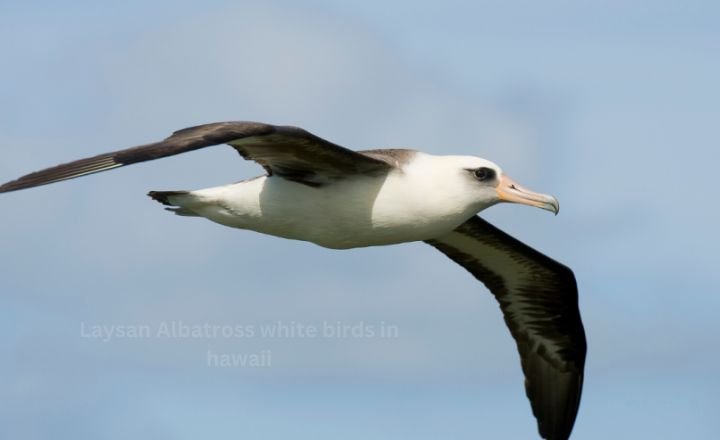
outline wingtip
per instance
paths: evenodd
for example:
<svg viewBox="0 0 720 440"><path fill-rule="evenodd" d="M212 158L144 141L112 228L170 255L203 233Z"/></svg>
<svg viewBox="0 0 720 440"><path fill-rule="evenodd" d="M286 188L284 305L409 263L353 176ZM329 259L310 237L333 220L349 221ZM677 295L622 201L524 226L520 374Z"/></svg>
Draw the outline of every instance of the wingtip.
<svg viewBox="0 0 720 440"><path fill-rule="evenodd" d="M7 193L16 191L29 188L27 187L29 186L21 184L18 180L13 180L0 185L0 193Z"/></svg>

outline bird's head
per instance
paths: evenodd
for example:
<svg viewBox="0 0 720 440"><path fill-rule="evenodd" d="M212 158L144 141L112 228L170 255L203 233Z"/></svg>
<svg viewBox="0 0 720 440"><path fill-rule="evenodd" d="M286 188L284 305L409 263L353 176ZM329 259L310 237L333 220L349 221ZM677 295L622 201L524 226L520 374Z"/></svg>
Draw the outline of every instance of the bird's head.
<svg viewBox="0 0 720 440"><path fill-rule="evenodd" d="M450 161L449 165L455 168L455 173L464 190L481 209L503 202L523 204L536 207L550 211L556 215L559 211L559 202L552 196L534 192L522 186L505 174L499 166L492 162L482 158L471 156L446 156Z"/></svg>

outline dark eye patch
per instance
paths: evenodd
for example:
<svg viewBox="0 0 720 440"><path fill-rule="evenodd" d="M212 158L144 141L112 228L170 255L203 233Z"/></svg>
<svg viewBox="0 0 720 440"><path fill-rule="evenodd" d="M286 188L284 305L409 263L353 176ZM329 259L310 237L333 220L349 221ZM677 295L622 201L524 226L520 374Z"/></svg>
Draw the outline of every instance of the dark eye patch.
<svg viewBox="0 0 720 440"><path fill-rule="evenodd" d="M494 179L496 175L494 170L490 168L485 167L481 167L476 169L472 170L473 174L477 180L482 181L486 181Z"/></svg>

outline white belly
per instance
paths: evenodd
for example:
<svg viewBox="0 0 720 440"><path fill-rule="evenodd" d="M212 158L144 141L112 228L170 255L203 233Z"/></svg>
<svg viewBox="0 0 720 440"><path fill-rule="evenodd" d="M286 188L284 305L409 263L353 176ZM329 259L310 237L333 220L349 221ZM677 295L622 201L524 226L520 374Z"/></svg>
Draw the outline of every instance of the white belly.
<svg viewBox="0 0 720 440"><path fill-rule="evenodd" d="M197 214L227 226L251 230L280 237L308 241L324 247L339 249L390 244L430 239L446 234L476 213L477 209L457 209L446 207L439 201L435 201L425 192L420 194L403 184L400 176L390 175L379 177L361 177L341 180L321 187L312 187L276 177L263 177L235 184L193 192L199 202L192 207Z"/></svg>

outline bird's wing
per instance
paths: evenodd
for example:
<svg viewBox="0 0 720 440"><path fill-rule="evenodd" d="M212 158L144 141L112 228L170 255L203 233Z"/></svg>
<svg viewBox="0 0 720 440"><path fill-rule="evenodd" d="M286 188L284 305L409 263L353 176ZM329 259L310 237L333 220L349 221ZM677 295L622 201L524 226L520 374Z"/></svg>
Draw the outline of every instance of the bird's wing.
<svg viewBox="0 0 720 440"><path fill-rule="evenodd" d="M525 388L542 437L553 440L568 439L573 426L581 398L586 350L586 339L578 307L578 293L575 278L570 269L524 244L478 217L474 216L449 234L426 242L438 249L467 270L490 290L499 302L506 323L517 344L525 379Z"/></svg>
<svg viewBox="0 0 720 440"><path fill-rule="evenodd" d="M187 128L177 131L162 141L99 155L56 166L32 173L0 186L0 193L34 187L108 170L135 163L157 159L219 144L229 144L246 159L253 160L264 167L269 175L275 175L313 185L321 185L327 181L355 174L366 174L381 173L393 168L390 163L336 145L297 127L279 126L253 122L221 122Z"/></svg>

